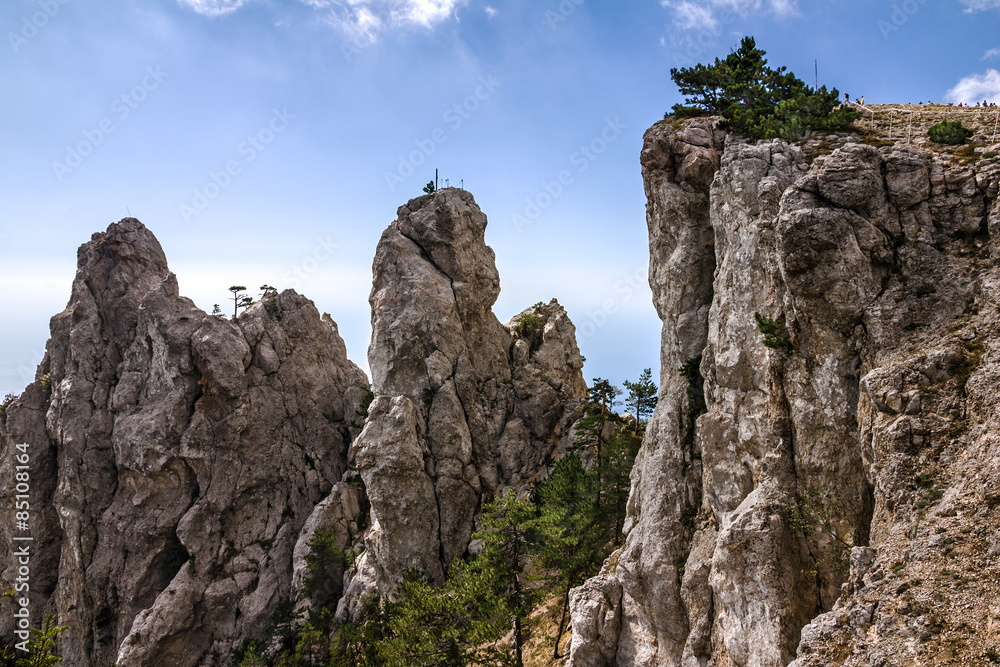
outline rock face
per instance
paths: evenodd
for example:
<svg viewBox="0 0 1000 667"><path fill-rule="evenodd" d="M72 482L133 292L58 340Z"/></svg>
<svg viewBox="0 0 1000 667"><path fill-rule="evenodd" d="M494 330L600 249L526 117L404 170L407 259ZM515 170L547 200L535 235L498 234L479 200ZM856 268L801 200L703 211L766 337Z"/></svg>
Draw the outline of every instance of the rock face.
<svg viewBox="0 0 1000 667"><path fill-rule="evenodd" d="M380 239L373 267L374 281L371 295L373 336L369 351L375 397L364 429L352 447L353 462L364 481L371 507L371 527L339 614L355 615L361 595L371 593L389 594L407 570L415 568L434 580L442 581L449 563L466 552L483 497L530 482L565 441L586 392L573 326L559 303L537 304L504 327L491 310L501 288L493 252L485 243L486 218L467 191L451 188L409 201Z"/></svg>
<svg viewBox="0 0 1000 667"><path fill-rule="evenodd" d="M36 380L7 411L0 476L0 494L13 491L13 443L28 443L31 453L34 553L31 586L32 611L37 617L52 611L70 630L61 636L59 649L67 664L133 666L159 664L183 666L227 664L233 647L265 630L276 603L292 599L293 551L305 522L346 471L352 421L368 387L367 377L349 360L335 324L308 300L289 290L250 308L234 322L206 314L182 297L157 240L141 223L131 217L113 225L81 247L72 296L66 310L52 319L50 340ZM11 563L12 542L3 542L4 563ZM11 636L9 615L3 619L3 636ZM13 498L3 497L4 508L13 507Z"/></svg>
<svg viewBox="0 0 1000 667"><path fill-rule="evenodd" d="M992 260L1000 225L1000 162L995 158L958 166L913 147L851 144L809 162L797 146L778 141L749 144L714 129L713 119L658 123L646 133L642 157L650 238L650 283L663 325L660 396L633 473L625 546L609 560L601 574L573 593L571 666L670 666L887 665L933 664L944 655L981 660L987 647L998 643L1000 570L988 553L1000 529L998 411L988 397L998 388L998 277ZM700 372L678 373L684 363Z"/></svg>

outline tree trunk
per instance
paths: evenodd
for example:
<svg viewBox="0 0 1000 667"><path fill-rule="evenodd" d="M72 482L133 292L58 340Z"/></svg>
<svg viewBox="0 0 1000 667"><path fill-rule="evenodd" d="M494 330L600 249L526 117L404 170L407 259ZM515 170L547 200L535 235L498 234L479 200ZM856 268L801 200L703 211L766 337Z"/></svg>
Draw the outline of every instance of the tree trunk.
<svg viewBox="0 0 1000 667"><path fill-rule="evenodd" d="M560 658L559 651L560 642L565 626L565 622L568 605L568 599L570 588L570 579L567 577L564 594L562 610L558 631L556 638L553 656L554 660Z"/></svg>
<svg viewBox="0 0 1000 667"><path fill-rule="evenodd" d="M514 636L516 659L515 663L516 667L523 667L522 656L522 632L521 619L518 613L515 613L514 622ZM521 586L518 578L515 574L514 580L515 596L520 601Z"/></svg>

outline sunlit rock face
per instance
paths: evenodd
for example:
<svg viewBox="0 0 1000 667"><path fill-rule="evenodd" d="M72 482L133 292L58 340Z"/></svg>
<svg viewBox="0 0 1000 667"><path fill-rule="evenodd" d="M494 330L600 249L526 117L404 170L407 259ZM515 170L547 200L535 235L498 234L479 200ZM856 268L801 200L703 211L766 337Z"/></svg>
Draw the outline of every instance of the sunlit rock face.
<svg viewBox="0 0 1000 667"><path fill-rule="evenodd" d="M114 224L80 248L77 272L68 308L52 319L50 340L36 380L8 410L3 430L2 494L11 492L13 443L31 444L34 553L31 598L35 615L56 613L56 622L70 627L59 639L59 653L70 666L227 665L233 648L265 631L276 604L293 598L293 548L308 517L346 471L352 422L369 386L364 373L349 360L335 324L307 299L289 290L252 306L233 321L205 313L181 295L157 239L139 221L130 218ZM3 619L5 636L11 635L10 618ZM13 544L2 544L8 557Z"/></svg>
<svg viewBox="0 0 1000 667"><path fill-rule="evenodd" d="M484 242L487 220L468 191L450 188L409 201L381 237L374 262L371 298L373 338L368 352L375 397L363 432L351 449L370 501L372 528L364 538L364 550L340 608L340 618L357 614L361 597L369 593L389 594L409 569L415 568L433 580L442 581L449 562L466 553L482 501L508 488L525 488L568 443L571 425L579 417L586 392L574 327L557 301L531 307L504 326L491 311L501 288L493 251Z"/></svg>
<svg viewBox="0 0 1000 667"><path fill-rule="evenodd" d="M908 146L865 146L857 136L839 138L837 151L809 159L798 146L778 140L753 144L715 130L715 119L659 122L646 133L641 159L646 189L653 301L663 322L660 397L633 472L626 544L608 560L602 573L572 594L573 634L570 665L784 666L929 664L946 646L953 656L980 659L984 638L1000 626L994 603L997 564L988 555L1000 529L997 412L989 396L997 391L998 279L992 259L999 216L1000 161L994 158L959 164ZM679 371L686 362L699 363L694 384ZM692 388L705 397L706 409L692 412ZM954 577L958 585L940 586L941 577Z"/></svg>

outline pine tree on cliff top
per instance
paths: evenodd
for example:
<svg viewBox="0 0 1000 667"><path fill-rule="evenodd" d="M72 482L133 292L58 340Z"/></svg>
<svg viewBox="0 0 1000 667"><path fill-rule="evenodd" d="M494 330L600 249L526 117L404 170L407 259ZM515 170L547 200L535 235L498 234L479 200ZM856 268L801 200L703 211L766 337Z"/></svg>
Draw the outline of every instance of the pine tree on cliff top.
<svg viewBox="0 0 1000 667"><path fill-rule="evenodd" d="M722 60L717 58L711 66L699 64L691 68L671 69L671 77L685 97L685 104L675 104L672 111L674 116L721 115L724 119L720 124L721 128L756 139L782 138L792 140L809 130L837 130L849 127L859 114L852 108L840 105L838 89L827 90L825 86L815 89L809 87L785 68L772 69L768 67L764 51L756 47L754 38L743 37L740 47Z"/></svg>

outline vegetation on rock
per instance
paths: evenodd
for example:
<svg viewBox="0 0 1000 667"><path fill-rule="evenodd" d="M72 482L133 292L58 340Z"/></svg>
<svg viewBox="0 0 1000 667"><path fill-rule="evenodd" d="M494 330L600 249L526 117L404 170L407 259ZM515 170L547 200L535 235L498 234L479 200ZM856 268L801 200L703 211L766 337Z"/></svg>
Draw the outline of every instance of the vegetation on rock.
<svg viewBox="0 0 1000 667"><path fill-rule="evenodd" d="M696 420L707 411L707 407L704 395L704 380L700 371L702 356L700 355L685 362L680 369L680 374L687 379L688 383L686 393L688 404L684 414L684 423L683 442L689 446L693 444Z"/></svg>
<svg viewBox="0 0 1000 667"><path fill-rule="evenodd" d="M944 121L929 128L928 135L932 142L947 145L961 145L975 133L971 130L964 127L960 121Z"/></svg>
<svg viewBox="0 0 1000 667"><path fill-rule="evenodd" d="M783 332L782 326L773 319L755 312L754 316L758 330L764 335L763 344L767 347L773 349L793 349L794 345L790 339Z"/></svg>
<svg viewBox="0 0 1000 667"><path fill-rule="evenodd" d="M605 380L595 379L578 443L553 465L547 477L520 499L512 490L484 504L478 520L483 529L473 535L474 552L451 563L445 582L438 586L414 570L407 573L390 598L370 596L361 600L363 612L358 620L339 624L332 619L335 605L344 558L333 533L317 530L310 540L304 591L313 604L311 609L296 612L290 602L276 608L270 632L245 644L232 661L238 667L320 665L332 667L463 666L503 667L525 665L524 647L530 630L538 620L528 618L544 599L553 602L553 633L545 637L554 659L560 658L560 646L569 624L569 591L597 573L611 550L621 543L631 470L642 438L613 409L621 390ZM648 368L636 382L630 382L640 397L657 394ZM590 453L602 442L599 460Z"/></svg>
<svg viewBox="0 0 1000 667"><path fill-rule="evenodd" d="M717 59L710 65L699 64L690 68L671 68L671 77L685 97L685 104L675 104L672 110L673 116L720 115L725 119L719 124L721 128L757 139L784 138L792 141L810 130L836 130L849 127L859 114L852 108L840 105L838 89L827 90L825 86L813 90L783 67L776 69L768 68L764 50L757 49L753 37L743 37L740 47L723 60Z"/></svg>
<svg viewBox="0 0 1000 667"><path fill-rule="evenodd" d="M643 421L643 416L651 415L656 405L657 399L657 388L651 378L651 369L646 367L636 382L625 380L624 384L629 393L625 401L625 407L633 413L638 423Z"/></svg>
<svg viewBox="0 0 1000 667"><path fill-rule="evenodd" d="M3 400L0 404L0 420L6 420L6 415L7 409L17 398L17 396L13 394L9 393L4 396Z"/></svg>

